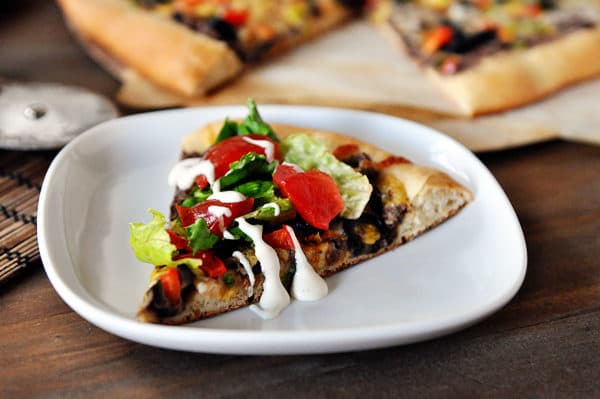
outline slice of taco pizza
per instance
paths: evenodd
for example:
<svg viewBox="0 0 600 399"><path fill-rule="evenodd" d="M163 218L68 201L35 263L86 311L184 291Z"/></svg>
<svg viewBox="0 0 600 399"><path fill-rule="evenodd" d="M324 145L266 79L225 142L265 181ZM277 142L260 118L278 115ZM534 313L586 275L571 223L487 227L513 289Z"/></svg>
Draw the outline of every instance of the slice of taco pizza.
<svg viewBox="0 0 600 399"><path fill-rule="evenodd" d="M351 137L340 134L282 125L269 125L262 120L254 102L249 100L249 116L240 121L226 120L210 124L183 139L182 158L170 172L169 183L177 188L169 220L157 211L151 211L153 218L149 223L130 223L130 244L138 259L155 266L138 315L140 321L179 325L249 305L251 310L266 319L276 317L292 300L315 301L327 295L328 289L324 277L391 250L421 234L459 212L473 198L470 191L441 171L416 165L408 160Z"/></svg>

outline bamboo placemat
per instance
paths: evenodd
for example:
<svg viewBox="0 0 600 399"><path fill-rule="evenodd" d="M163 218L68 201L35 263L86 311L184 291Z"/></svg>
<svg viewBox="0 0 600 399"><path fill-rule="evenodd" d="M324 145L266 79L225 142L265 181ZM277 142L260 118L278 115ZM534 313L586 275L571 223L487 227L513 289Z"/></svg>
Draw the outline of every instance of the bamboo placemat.
<svg viewBox="0 0 600 399"><path fill-rule="evenodd" d="M4 282L26 267L40 264L36 233L37 215L37 206L43 178L54 153L46 152L24 152L0 151L0 283Z"/></svg>

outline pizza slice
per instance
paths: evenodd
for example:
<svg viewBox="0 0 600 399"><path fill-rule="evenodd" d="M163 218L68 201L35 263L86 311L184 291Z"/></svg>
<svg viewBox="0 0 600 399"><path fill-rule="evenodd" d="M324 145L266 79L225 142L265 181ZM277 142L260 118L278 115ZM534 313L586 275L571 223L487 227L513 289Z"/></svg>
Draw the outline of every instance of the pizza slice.
<svg viewBox="0 0 600 399"><path fill-rule="evenodd" d="M262 120L253 101L249 101L249 116L241 121L228 120L213 123L186 137L183 142L182 160L173 167L168 182L176 187L170 220L155 210L150 223L131 223L130 243L137 258L156 266L138 315L140 321L169 324L180 324L208 317L249 305L251 310L266 319L277 316L290 302L290 298L312 301L322 298L328 291L324 277L391 250L423 233L457 213L473 198L471 192L441 171L416 165L402 157L394 155L354 138L335 133L281 125L268 125Z"/></svg>
<svg viewBox="0 0 600 399"><path fill-rule="evenodd" d="M360 8L360 1L324 0L91 0L57 0L67 19L84 42L94 49L94 53L114 70L130 70L163 89L182 96L199 96L237 76L246 65L252 64L293 47L330 29L351 18Z"/></svg>
<svg viewBox="0 0 600 399"><path fill-rule="evenodd" d="M600 75L600 0L421 0L407 1L375 0L371 5L374 19L380 23L391 38L405 49L408 55L425 67L436 83L470 115L499 111L529 103L572 83Z"/></svg>

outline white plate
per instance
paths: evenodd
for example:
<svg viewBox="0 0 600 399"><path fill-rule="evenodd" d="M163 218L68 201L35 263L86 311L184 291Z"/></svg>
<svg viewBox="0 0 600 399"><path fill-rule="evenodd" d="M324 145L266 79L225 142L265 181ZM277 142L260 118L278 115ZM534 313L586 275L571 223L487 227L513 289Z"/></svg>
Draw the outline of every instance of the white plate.
<svg viewBox="0 0 600 399"><path fill-rule="evenodd" d="M294 302L276 319L265 322L246 308L182 327L142 324L134 319L152 267L136 260L128 246L128 222L149 220L148 207L167 212L173 194L166 181L169 169L179 158L181 137L208 122L227 116L242 117L247 113L243 107L220 107L166 111L139 115L110 121L87 131L64 148L51 165L43 184L38 211L38 238L42 260L51 282L64 301L83 317L99 327L122 337L150 345L188 351L242 354L280 354L333 352L373 348L415 342L446 334L476 322L506 304L518 290L524 278L527 258L524 237L513 209L498 183L480 161L464 147L448 137L415 123L380 114L327 108L288 106L262 106L260 110L265 120L343 132L360 138L419 163L443 169L472 190L476 199L452 219L404 246L329 278L330 296L315 303Z"/></svg>

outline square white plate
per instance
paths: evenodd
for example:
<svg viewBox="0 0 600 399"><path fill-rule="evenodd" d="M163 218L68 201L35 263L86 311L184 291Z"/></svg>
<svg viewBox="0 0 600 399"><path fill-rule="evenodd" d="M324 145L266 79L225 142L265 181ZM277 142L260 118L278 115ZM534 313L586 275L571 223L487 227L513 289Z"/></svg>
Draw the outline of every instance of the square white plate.
<svg viewBox="0 0 600 399"><path fill-rule="evenodd" d="M481 162L467 149L448 137L416 123L380 114L328 108L293 106L260 106L264 120L340 132L357 137L418 163L443 169L474 192L475 200L453 218L415 240L381 256L328 278L330 293L325 299L312 303L294 302L276 319L265 321L246 309L182 326L165 326L140 323L134 317L153 268L136 260L128 244L128 222L150 220L146 209L155 208L167 213L173 192L167 185L167 174L180 155L180 138L208 122L227 117L243 117L247 111L242 107L214 107L156 112L117 119L97 126L83 134L64 148L52 163L43 184L38 211L38 238L42 260L51 282L64 301L83 317L104 330L134 341L161 347L189 351L242 354L320 353L373 348L419 341L442 335L467 326L499 309L513 297L524 279L527 257L523 234L513 209L498 183Z"/></svg>

